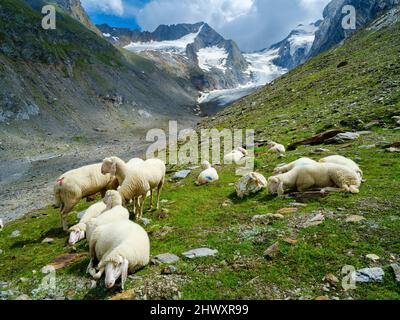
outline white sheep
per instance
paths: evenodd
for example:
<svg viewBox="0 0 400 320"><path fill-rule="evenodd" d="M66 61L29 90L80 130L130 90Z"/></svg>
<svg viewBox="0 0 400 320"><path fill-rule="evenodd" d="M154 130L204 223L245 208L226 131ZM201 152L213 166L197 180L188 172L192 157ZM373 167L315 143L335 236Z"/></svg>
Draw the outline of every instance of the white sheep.
<svg viewBox="0 0 400 320"><path fill-rule="evenodd" d="M80 220L80 222L69 229L70 234L69 243L71 245L73 245L85 238L86 235L87 225L91 220L98 217L103 213L116 207L122 205L122 201L121 197L117 191L107 191L107 192L103 200L90 206L84 213L84 214Z"/></svg>
<svg viewBox="0 0 400 320"><path fill-rule="evenodd" d="M298 167L286 173L274 176L268 179L268 185L269 193L272 194L284 195L285 192L291 190L295 190L302 192L313 189L322 189L322 191L342 191L354 193L359 193L360 181L356 173L344 166L335 164L325 163L315 163L317 164Z"/></svg>
<svg viewBox="0 0 400 320"><path fill-rule="evenodd" d="M116 281L120 276L123 290L129 273L133 273L149 264L150 256L150 241L147 232L139 225L130 221L126 220L100 226L95 231L90 240L89 247L91 260L87 270L97 281L105 272L105 285L108 289L114 287ZM97 271L94 267L94 262L98 260Z"/></svg>
<svg viewBox="0 0 400 320"><path fill-rule="evenodd" d="M2 219L0 219L0 230L1 232L4 227L4 224Z"/></svg>
<svg viewBox="0 0 400 320"><path fill-rule="evenodd" d="M120 186L123 184L125 178L129 172L144 163L144 160L137 158L132 159L126 163L121 159L117 157L110 157L105 159L104 158L101 169L102 174L110 174L117 178Z"/></svg>
<svg viewBox="0 0 400 320"><path fill-rule="evenodd" d="M69 171L59 177L54 186L55 206L60 208L62 226L64 231L68 231L68 225L66 219L67 216L78 203L82 199L86 197L92 196L100 192L104 198L104 196L107 190L114 190L118 188L118 180L114 177L110 175L102 175L101 170L102 164L93 164L95 165L90 165L77 169Z"/></svg>
<svg viewBox="0 0 400 320"><path fill-rule="evenodd" d="M285 173L290 171L296 167L298 167L308 165L312 165L317 163L316 161L306 157L304 157L285 165L281 166L274 169L274 173L279 174Z"/></svg>
<svg viewBox="0 0 400 320"><path fill-rule="evenodd" d="M281 144L279 144L275 142L271 141L270 143L269 141L268 147L270 152L283 153L287 152L286 151L285 147Z"/></svg>
<svg viewBox="0 0 400 320"><path fill-rule="evenodd" d="M361 181L363 178L363 172L357 164L352 160L343 156L338 155L334 155L322 159L318 162L323 163L332 163L342 165L347 167L352 170L356 172L360 179Z"/></svg>
<svg viewBox="0 0 400 320"><path fill-rule="evenodd" d="M161 191L165 181L166 167L164 162L158 159L148 159L140 166L141 167L131 171L124 181L124 182L119 191L124 202L126 203L133 199L135 206L135 214L137 219L142 218L144 202L150 190L150 209L153 209L153 190L157 188L157 201L156 208L159 209Z"/></svg>
<svg viewBox="0 0 400 320"><path fill-rule="evenodd" d="M215 168L214 169L208 161L204 161L202 165L202 169L205 171L202 171L198 177L197 182L198 185L202 185L206 184L219 180L219 177L217 172Z"/></svg>
<svg viewBox="0 0 400 320"><path fill-rule="evenodd" d="M71 227L68 231L70 233L69 242L70 245L73 245L82 240L85 238L87 223L92 219L97 217L106 210L106 204L102 201L99 202L94 204L87 209L84 214L79 223Z"/></svg>
<svg viewBox="0 0 400 320"><path fill-rule="evenodd" d="M104 201L107 207L105 211L99 216L90 220L86 224L86 237L88 242L90 242L91 237L93 233L99 226L108 224L123 220L129 220L129 211L122 206L122 199L119 193L114 191L110 191L106 196L103 201Z"/></svg>
<svg viewBox="0 0 400 320"><path fill-rule="evenodd" d="M242 159L243 158L247 156L248 154L247 150L246 150L243 148L239 147L233 150L229 153L224 156L224 163L226 164L230 164L234 163L235 164L239 164Z"/></svg>

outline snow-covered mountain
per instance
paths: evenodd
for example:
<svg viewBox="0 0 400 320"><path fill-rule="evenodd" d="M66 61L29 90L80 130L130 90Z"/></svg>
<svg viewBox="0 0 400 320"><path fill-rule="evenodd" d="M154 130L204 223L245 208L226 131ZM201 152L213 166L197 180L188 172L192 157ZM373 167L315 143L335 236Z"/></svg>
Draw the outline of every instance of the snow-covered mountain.
<svg viewBox="0 0 400 320"><path fill-rule="evenodd" d="M251 81L248 71L249 65L236 43L231 40L226 40L206 23L201 22L194 24L161 25L153 32L144 32L113 28L106 25L98 25L99 28L110 42L117 44L130 51L143 55L168 67L171 71L179 73L183 70L187 71L192 82L199 91L206 91L236 88Z"/></svg>

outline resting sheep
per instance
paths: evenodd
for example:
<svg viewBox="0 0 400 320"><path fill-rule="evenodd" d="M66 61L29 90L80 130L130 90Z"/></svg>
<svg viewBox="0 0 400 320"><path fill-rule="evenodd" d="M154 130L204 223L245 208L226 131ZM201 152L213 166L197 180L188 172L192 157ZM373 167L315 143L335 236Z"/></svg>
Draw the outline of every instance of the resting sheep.
<svg viewBox="0 0 400 320"><path fill-rule="evenodd" d="M91 260L87 269L94 279L99 280L105 272L105 285L108 289L114 287L116 281L120 276L123 290L129 273L133 273L147 265L150 259L150 242L147 232L137 224L127 220L100 226L96 229L91 238L89 245ZM95 260L99 261L97 267L98 271L93 267Z"/></svg>
<svg viewBox="0 0 400 320"><path fill-rule="evenodd" d="M207 161L204 161L202 165L203 170L198 177L197 182L198 185L202 185L206 184L219 180L219 177L217 172L215 168L212 168L211 164Z"/></svg>
<svg viewBox="0 0 400 320"><path fill-rule="evenodd" d="M69 243L71 245L73 245L82 240L85 238L86 228L87 228L87 224L90 220L99 216L105 211L107 207L105 203L102 201L97 203L96 203L89 207L84 214L84 215L80 220L80 222L69 229L68 232L70 232Z"/></svg>
<svg viewBox="0 0 400 320"><path fill-rule="evenodd" d="M108 208L101 215L96 218L92 219L86 223L86 236L89 243L93 233L99 226L108 224L123 220L129 220L129 211L122 206L122 199L119 193L115 191L110 191L103 200Z"/></svg>
<svg viewBox="0 0 400 320"><path fill-rule="evenodd" d="M279 144L275 142L271 141L270 143L269 141L268 147L270 152L283 153L287 152L286 151L285 147L281 144Z"/></svg>
<svg viewBox="0 0 400 320"><path fill-rule="evenodd" d="M165 181L166 167L164 162L158 159L151 159L146 161L138 168L131 171L124 181L124 182L119 191L125 204L131 200L133 200L135 204L135 213L137 220L143 216L143 205L149 191L150 191L151 201L150 209L153 209L153 190L157 188L157 210L159 206L161 191Z"/></svg>
<svg viewBox="0 0 400 320"><path fill-rule="evenodd" d="M60 208L62 226L64 231L68 231L68 225L66 219L67 216L78 203L82 199L89 196L92 196L100 192L104 195L107 190L118 189L118 180L110 175L102 175L101 170L102 164L95 164L93 165L85 166L81 168L69 171L59 177L54 186L55 202L55 206Z"/></svg>
<svg viewBox="0 0 400 320"><path fill-rule="evenodd" d="M286 173L297 167L308 165L316 164L317 162L309 158L305 157L304 157L290 163L286 165L278 167L274 169L274 173L279 174Z"/></svg>
<svg viewBox="0 0 400 320"><path fill-rule="evenodd" d="M333 155L335 156L330 156L322 159L318 162L323 163L332 163L345 166L352 170L356 172L359 177L360 180L364 179L363 178L363 172L357 164L352 160L348 158L338 155Z"/></svg>
<svg viewBox="0 0 400 320"><path fill-rule="evenodd" d="M359 193L360 181L356 173L344 166L327 163L326 164L316 163L317 164L298 167L286 173L271 177L268 180L268 185L269 193L272 194L284 195L285 191L294 190L301 192L316 188L325 191L342 191L354 193Z"/></svg>
<svg viewBox="0 0 400 320"><path fill-rule="evenodd" d="M230 164L234 163L235 164L239 164L239 163L242 159L243 158L248 155L248 151L243 148L239 147L224 156L224 163L226 164Z"/></svg>

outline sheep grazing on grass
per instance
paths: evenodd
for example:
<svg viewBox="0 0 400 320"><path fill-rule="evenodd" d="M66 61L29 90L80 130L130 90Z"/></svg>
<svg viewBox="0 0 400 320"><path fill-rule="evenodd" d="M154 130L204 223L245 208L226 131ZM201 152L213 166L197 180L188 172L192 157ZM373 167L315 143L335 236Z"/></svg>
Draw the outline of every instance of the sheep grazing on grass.
<svg viewBox="0 0 400 320"><path fill-rule="evenodd" d="M303 192L314 189L322 189L323 192L332 191L359 193L360 181L357 174L353 170L341 165L326 163L325 164L315 163L317 164L298 167L286 173L271 177L268 180L268 185L269 193L272 194L284 195L285 191L296 191Z"/></svg>
<svg viewBox="0 0 400 320"><path fill-rule="evenodd" d="M247 156L248 154L247 150L246 150L243 148L239 147L224 156L224 164L239 164L242 159L243 158Z"/></svg>
<svg viewBox="0 0 400 320"><path fill-rule="evenodd" d="M362 181L363 177L363 172L357 164L352 160L343 156L337 155L333 155L335 156L330 156L322 159L318 162L323 163L331 163L345 166L357 173L357 176L358 174L360 180Z"/></svg>
<svg viewBox="0 0 400 320"><path fill-rule="evenodd" d="M150 256L150 242L147 232L140 226L130 221L126 220L100 226L95 230L90 240L89 247L91 260L87 269L88 273L96 280L100 279L105 272L105 285L108 289L114 287L116 281L120 276L123 290L129 273L133 273L149 264ZM94 268L95 261L99 261L97 268Z"/></svg>
<svg viewBox="0 0 400 320"><path fill-rule="evenodd" d="M131 159L127 164L121 159L117 157L111 157L103 160L101 170L102 174L110 174L118 179L119 185L122 185L128 173L132 170L143 164L144 162L142 159L138 158Z"/></svg>
<svg viewBox="0 0 400 320"><path fill-rule="evenodd" d="M202 165L203 170L198 177L197 182L198 185L203 185L219 180L219 177L217 172L215 168L212 168L211 164L207 161L204 161Z"/></svg>
<svg viewBox="0 0 400 320"><path fill-rule="evenodd" d="M101 170L102 164L94 164L70 171L60 176L57 180L54 186L55 202L55 206L60 208L62 226L64 231L68 231L68 225L66 219L67 216L78 203L82 199L86 197L92 196L100 192L104 196L107 190L114 190L118 188L118 180L114 177L110 175L102 175Z"/></svg>
<svg viewBox="0 0 400 320"><path fill-rule="evenodd" d="M304 157L285 165L281 166L274 169L274 173L277 174L278 174L286 173L297 167L299 167L307 165L312 165L318 163L310 158Z"/></svg>
<svg viewBox="0 0 400 320"><path fill-rule="evenodd" d="M156 208L159 209L161 191L165 181L166 167L164 162L158 159L151 159L146 161L137 169L131 171L125 180L119 191L124 202L127 203L131 200L133 200L135 204L135 213L136 219L142 219L144 202L150 190L150 209L154 208L153 199L153 190L157 188L157 197Z"/></svg>
<svg viewBox="0 0 400 320"><path fill-rule="evenodd" d="M109 191L106 195L103 200L106 205L106 209L101 215L96 218L92 219L86 223L86 233L87 239L89 242L93 233L99 226L108 224L113 223L118 221L129 220L129 211L122 206L122 199L119 193L115 191Z"/></svg>
<svg viewBox="0 0 400 320"><path fill-rule="evenodd" d="M287 152L286 151L285 147L281 144L279 144L275 142L272 141L268 143L268 147L270 152L283 153Z"/></svg>

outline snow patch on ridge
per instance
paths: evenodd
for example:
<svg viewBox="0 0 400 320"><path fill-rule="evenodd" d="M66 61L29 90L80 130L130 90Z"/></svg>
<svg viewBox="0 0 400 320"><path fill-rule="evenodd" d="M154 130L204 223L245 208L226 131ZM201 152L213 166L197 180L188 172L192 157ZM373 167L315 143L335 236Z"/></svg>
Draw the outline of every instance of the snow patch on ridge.
<svg viewBox="0 0 400 320"><path fill-rule="evenodd" d="M226 64L228 57L228 53L224 48L220 48L215 46L213 47L209 47L200 49L197 54L198 58L199 66L202 70L209 72L212 68L216 68L226 72Z"/></svg>

